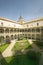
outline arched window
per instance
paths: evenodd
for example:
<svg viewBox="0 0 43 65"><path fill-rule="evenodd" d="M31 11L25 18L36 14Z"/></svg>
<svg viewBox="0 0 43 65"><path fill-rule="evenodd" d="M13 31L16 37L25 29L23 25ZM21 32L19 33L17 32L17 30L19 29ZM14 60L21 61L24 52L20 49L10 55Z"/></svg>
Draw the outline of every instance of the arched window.
<svg viewBox="0 0 43 65"><path fill-rule="evenodd" d="M3 22L1 22L2 27L3 26Z"/></svg>
<svg viewBox="0 0 43 65"><path fill-rule="evenodd" d="M40 23L37 23L37 27L39 24Z"/></svg>

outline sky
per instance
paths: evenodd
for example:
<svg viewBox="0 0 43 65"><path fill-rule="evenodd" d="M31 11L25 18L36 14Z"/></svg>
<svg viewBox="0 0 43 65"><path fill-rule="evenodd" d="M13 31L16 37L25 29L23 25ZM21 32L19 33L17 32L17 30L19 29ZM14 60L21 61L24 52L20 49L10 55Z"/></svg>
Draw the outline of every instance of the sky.
<svg viewBox="0 0 43 65"><path fill-rule="evenodd" d="M23 19L26 20L31 20L31 19L43 17L43 0L0 0L0 17L8 18L9 19L14 20L18 20L18 19L21 15Z"/></svg>

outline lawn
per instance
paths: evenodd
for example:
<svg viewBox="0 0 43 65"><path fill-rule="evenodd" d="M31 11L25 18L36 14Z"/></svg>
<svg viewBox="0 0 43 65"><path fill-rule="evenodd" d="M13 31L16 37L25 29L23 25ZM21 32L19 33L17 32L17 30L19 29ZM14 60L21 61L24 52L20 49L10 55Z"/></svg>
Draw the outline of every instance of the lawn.
<svg viewBox="0 0 43 65"><path fill-rule="evenodd" d="M8 44L2 44L4 45L0 45L0 52L2 52L10 45Z"/></svg>
<svg viewBox="0 0 43 65"><path fill-rule="evenodd" d="M28 59L26 55L19 55L11 57L3 58L1 62L2 64L3 65L39 65L37 61L32 61L29 59Z"/></svg>
<svg viewBox="0 0 43 65"><path fill-rule="evenodd" d="M43 42L39 41L33 41L33 43L34 43L41 49L43 49Z"/></svg>
<svg viewBox="0 0 43 65"><path fill-rule="evenodd" d="M11 50L23 50L24 48L24 50L28 49L32 49L32 47L28 41L29 40L19 40L21 41L17 41L15 44L14 48Z"/></svg>

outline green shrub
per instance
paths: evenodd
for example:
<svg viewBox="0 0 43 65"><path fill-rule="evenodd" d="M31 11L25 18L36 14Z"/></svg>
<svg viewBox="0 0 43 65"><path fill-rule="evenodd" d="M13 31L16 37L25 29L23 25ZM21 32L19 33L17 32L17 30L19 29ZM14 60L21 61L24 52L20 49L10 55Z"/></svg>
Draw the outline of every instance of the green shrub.
<svg viewBox="0 0 43 65"><path fill-rule="evenodd" d="M40 53L39 52L31 51L33 50L29 51L28 51L26 55L28 59L33 60L39 60L40 56Z"/></svg>
<svg viewBox="0 0 43 65"><path fill-rule="evenodd" d="M16 55L15 57L15 61L17 64L17 65L21 62L20 61L19 55Z"/></svg>

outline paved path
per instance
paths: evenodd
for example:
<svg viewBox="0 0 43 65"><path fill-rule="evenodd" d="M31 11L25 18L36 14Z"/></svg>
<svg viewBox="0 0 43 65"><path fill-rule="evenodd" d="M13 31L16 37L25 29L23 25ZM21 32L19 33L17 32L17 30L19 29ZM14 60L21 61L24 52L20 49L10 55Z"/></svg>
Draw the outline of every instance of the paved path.
<svg viewBox="0 0 43 65"><path fill-rule="evenodd" d="M32 44L33 49L37 52L38 50L41 54L41 58L39 64L39 65L43 65L43 52L40 51L42 50L38 48L36 44L33 44L32 40L27 40L31 43L29 44Z"/></svg>
<svg viewBox="0 0 43 65"><path fill-rule="evenodd" d="M36 52L39 51L40 52L41 51L36 44L33 44L32 40L28 40L32 46L33 48Z"/></svg>
<svg viewBox="0 0 43 65"><path fill-rule="evenodd" d="M3 53L2 52L3 57L6 57L14 55L12 53L12 51L11 51L15 44L16 40L13 40L11 43Z"/></svg>

